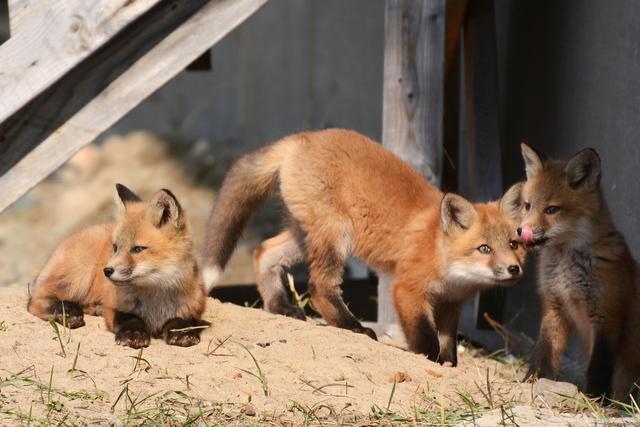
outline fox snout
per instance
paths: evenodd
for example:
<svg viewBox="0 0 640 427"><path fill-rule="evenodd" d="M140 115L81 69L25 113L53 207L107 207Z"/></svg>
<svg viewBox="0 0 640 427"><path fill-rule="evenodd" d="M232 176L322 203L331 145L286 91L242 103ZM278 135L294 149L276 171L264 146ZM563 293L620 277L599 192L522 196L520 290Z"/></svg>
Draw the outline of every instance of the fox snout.
<svg viewBox="0 0 640 427"><path fill-rule="evenodd" d="M523 271L519 264L512 264L505 267L497 268L499 269L494 270L494 277L499 281L514 281L522 277Z"/></svg>
<svg viewBox="0 0 640 427"><path fill-rule="evenodd" d="M103 268L103 275L107 278L112 282L116 284L119 282L124 282L130 280L133 272L131 268L115 268L108 265Z"/></svg>
<svg viewBox="0 0 640 427"><path fill-rule="evenodd" d="M533 249L541 247L546 243L545 231L541 228L534 228L528 225L523 225L517 228L517 233L521 238L524 244L527 249Z"/></svg>

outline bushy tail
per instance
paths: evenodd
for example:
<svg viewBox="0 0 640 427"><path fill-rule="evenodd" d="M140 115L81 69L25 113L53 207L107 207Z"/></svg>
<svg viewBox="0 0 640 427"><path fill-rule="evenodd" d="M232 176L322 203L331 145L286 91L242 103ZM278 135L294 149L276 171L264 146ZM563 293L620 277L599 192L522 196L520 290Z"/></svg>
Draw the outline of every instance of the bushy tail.
<svg viewBox="0 0 640 427"><path fill-rule="evenodd" d="M277 184L279 172L285 157L295 142L294 138L289 137L249 153L237 160L225 177L224 181L215 201L208 223L203 262L203 278L208 292L216 283L220 274L225 267L234 250L242 232L253 213L258 207L275 188Z"/></svg>

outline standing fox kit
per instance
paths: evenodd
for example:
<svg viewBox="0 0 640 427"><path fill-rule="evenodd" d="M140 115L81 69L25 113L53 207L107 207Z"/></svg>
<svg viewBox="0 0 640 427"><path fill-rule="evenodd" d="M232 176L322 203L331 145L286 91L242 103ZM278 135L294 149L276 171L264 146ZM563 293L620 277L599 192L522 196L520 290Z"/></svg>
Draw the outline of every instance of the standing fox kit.
<svg viewBox="0 0 640 427"><path fill-rule="evenodd" d="M58 246L37 278L28 303L29 312L44 320L52 319L73 328L84 326L83 313L95 314L101 310L108 330L114 332L117 343L135 348L148 347L151 337L162 337L169 345L190 346L200 342L200 328L209 324L200 319L205 307L206 296L192 252L191 231L184 212L174 195L168 190L160 190L150 203L146 203L124 186L116 184L116 200L121 216L117 223L94 226L83 230L69 237Z"/></svg>
<svg viewBox="0 0 640 427"><path fill-rule="evenodd" d="M271 312L304 319L304 313L290 303L283 281L286 269L305 260L309 263L309 288L312 304L328 324L366 334L375 339L374 331L363 327L342 301L340 286L344 265L348 255L357 256L379 273L394 276L393 291L394 302L411 351L425 353L430 359L456 364L456 336L459 313L464 302L477 290L490 286L511 284L521 276L525 252L516 241L516 223L509 218L518 206L519 185L512 188L500 202L473 205L458 195L441 193L403 161L362 135L347 130L324 130L293 135L244 156L237 161L225 178L210 217L205 247L203 276L207 287L213 286L231 256L241 232L255 209L271 193L278 188L288 214L289 226L280 234L263 242L254 253L258 286L266 308Z"/></svg>
<svg viewBox="0 0 640 427"><path fill-rule="evenodd" d="M522 221L518 231L527 247L540 250L538 278L542 305L542 318L538 337L527 376L554 378L569 335L575 330L589 359L587 374L587 392L595 395L610 394L619 399L626 396L640 373L640 312L637 268L623 237L615 228L600 189L600 158L594 150L585 149L567 161L547 160L523 143L522 152L525 161L527 180L522 189Z"/></svg>

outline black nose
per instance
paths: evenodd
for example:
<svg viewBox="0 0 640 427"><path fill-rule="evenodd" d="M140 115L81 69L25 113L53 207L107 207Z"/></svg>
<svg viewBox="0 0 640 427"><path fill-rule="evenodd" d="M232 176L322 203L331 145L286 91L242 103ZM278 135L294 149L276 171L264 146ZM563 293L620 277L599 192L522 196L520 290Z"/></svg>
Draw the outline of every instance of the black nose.
<svg viewBox="0 0 640 427"><path fill-rule="evenodd" d="M113 268L109 267L105 267L103 270L105 276L108 278L113 274L114 270Z"/></svg>
<svg viewBox="0 0 640 427"><path fill-rule="evenodd" d="M517 231L518 236L521 236L522 230L522 229L523 228L519 227L518 226Z"/></svg>
<svg viewBox="0 0 640 427"><path fill-rule="evenodd" d="M512 265L508 267L507 270L511 275L516 275L520 273L520 267L517 265Z"/></svg>

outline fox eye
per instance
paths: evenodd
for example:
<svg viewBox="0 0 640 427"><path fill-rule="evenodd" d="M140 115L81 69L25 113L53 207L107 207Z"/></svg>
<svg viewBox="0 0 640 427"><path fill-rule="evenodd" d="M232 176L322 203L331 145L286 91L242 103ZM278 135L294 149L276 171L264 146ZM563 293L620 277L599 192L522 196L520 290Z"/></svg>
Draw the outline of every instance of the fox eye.
<svg viewBox="0 0 640 427"><path fill-rule="evenodd" d="M112 245L113 253L116 253L118 248L119 247L115 244Z"/></svg>
<svg viewBox="0 0 640 427"><path fill-rule="evenodd" d="M531 206L529 202L524 202L524 207L526 211L529 211L531 208Z"/></svg>
<svg viewBox="0 0 640 427"><path fill-rule="evenodd" d="M477 248L478 251L483 254L491 254L492 252L492 250L488 245L484 244Z"/></svg>
<svg viewBox="0 0 640 427"><path fill-rule="evenodd" d="M560 207L551 205L552 206L548 206L544 209L544 213L548 215L552 215L556 213L560 210Z"/></svg>
<svg viewBox="0 0 640 427"><path fill-rule="evenodd" d="M141 246L135 246L131 249L131 253L135 253L136 254L140 253L146 249L147 249L147 247Z"/></svg>
<svg viewBox="0 0 640 427"><path fill-rule="evenodd" d="M513 240L512 239L509 243L511 249L513 250L517 249L519 245L517 241Z"/></svg>

